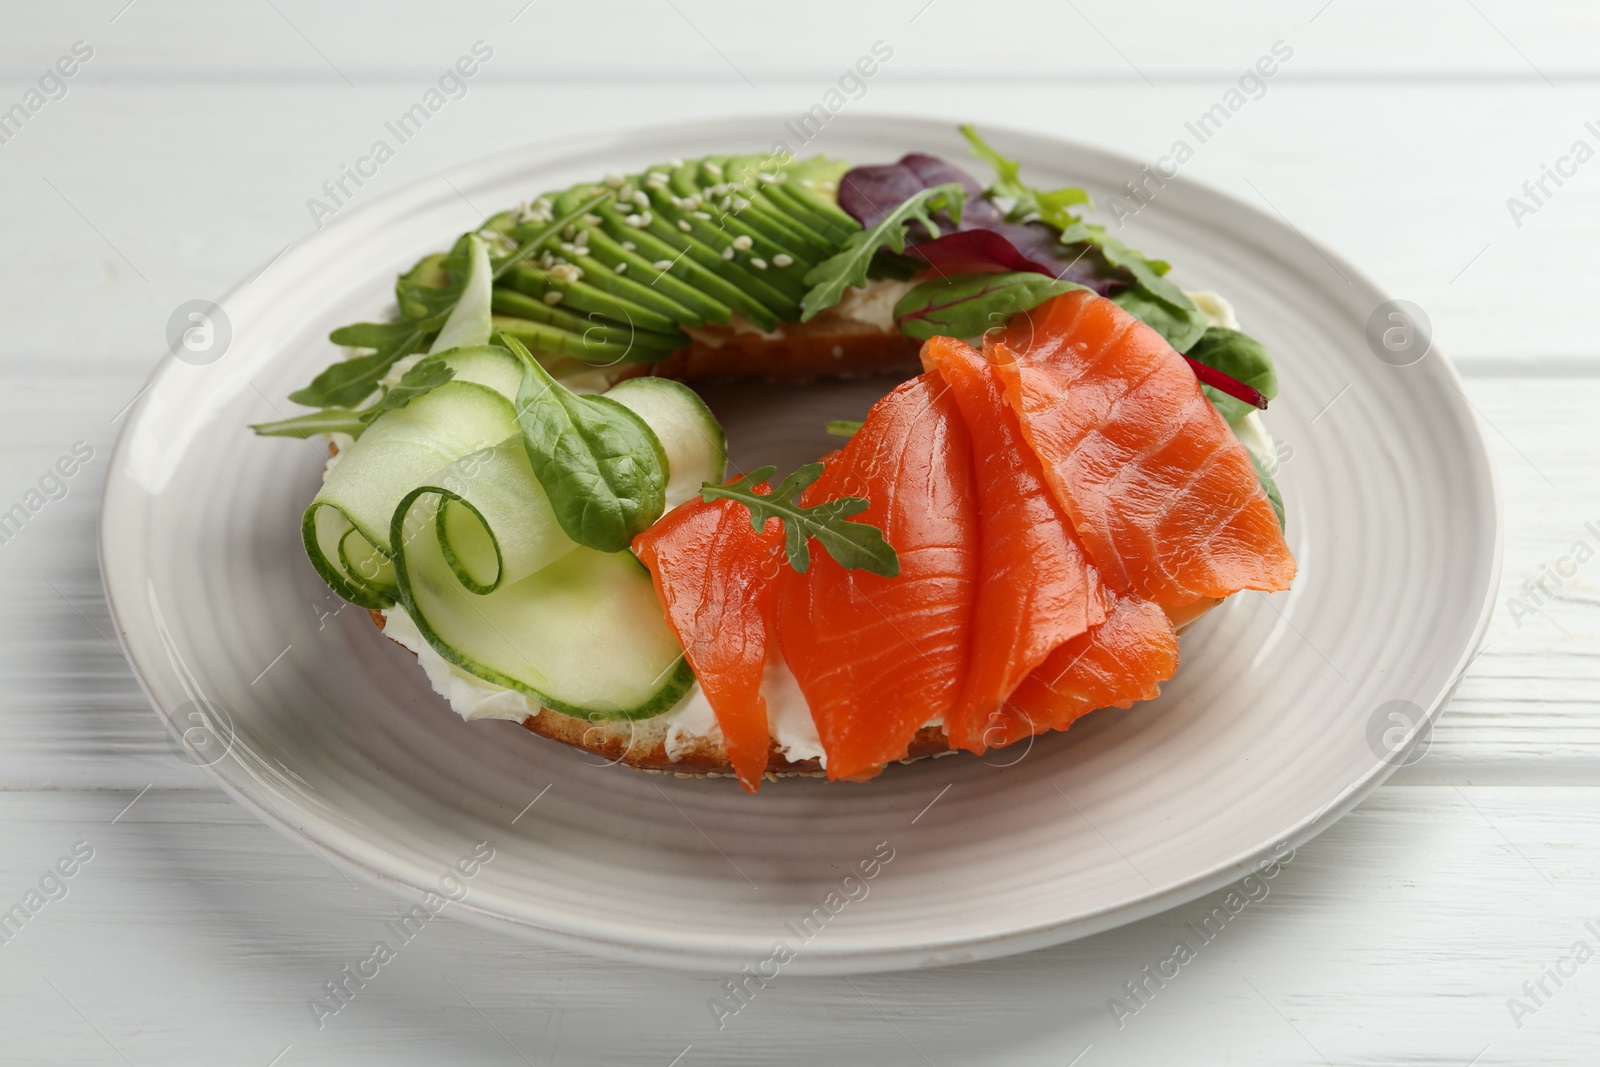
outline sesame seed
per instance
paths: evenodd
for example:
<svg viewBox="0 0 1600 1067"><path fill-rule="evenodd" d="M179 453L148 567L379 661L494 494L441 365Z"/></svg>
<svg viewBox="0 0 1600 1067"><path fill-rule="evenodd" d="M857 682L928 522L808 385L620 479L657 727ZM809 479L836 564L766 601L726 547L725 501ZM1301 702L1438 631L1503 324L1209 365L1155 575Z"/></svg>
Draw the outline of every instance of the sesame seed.
<svg viewBox="0 0 1600 1067"><path fill-rule="evenodd" d="M604 175L603 181L605 185L613 189L619 189L624 183L625 179L619 174L613 172L609 172Z"/></svg>
<svg viewBox="0 0 1600 1067"><path fill-rule="evenodd" d="M640 214L630 214L624 218L624 224L635 229L640 228L644 225L643 218Z"/></svg>
<svg viewBox="0 0 1600 1067"><path fill-rule="evenodd" d="M543 301L548 305L554 306L562 301L564 294L559 291L551 291L544 294Z"/></svg>
<svg viewBox="0 0 1600 1067"><path fill-rule="evenodd" d="M648 194L642 191L636 191L632 197L633 201L641 207L648 207L651 202Z"/></svg>
<svg viewBox="0 0 1600 1067"><path fill-rule="evenodd" d="M744 211L751 206L751 202L746 199L736 197L733 201L733 211L736 213Z"/></svg>
<svg viewBox="0 0 1600 1067"><path fill-rule="evenodd" d="M753 245L753 241L751 237L747 235L739 235L733 240L732 244L734 248L742 251L750 250Z"/></svg>
<svg viewBox="0 0 1600 1067"><path fill-rule="evenodd" d="M563 230L563 238L569 242L573 240L576 235L576 230L574 226L570 224Z"/></svg>
<svg viewBox="0 0 1600 1067"><path fill-rule="evenodd" d="M794 262L792 257L784 253L775 254L772 261L774 265L780 268L785 268L791 266Z"/></svg>
<svg viewBox="0 0 1600 1067"><path fill-rule="evenodd" d="M729 247L723 250L722 257L726 260L734 260L734 252L733 248Z"/></svg>
<svg viewBox="0 0 1600 1067"><path fill-rule="evenodd" d="M721 167L718 163L708 161L704 165L704 169L707 174L713 178L717 178L721 177L723 172Z"/></svg>
<svg viewBox="0 0 1600 1067"><path fill-rule="evenodd" d="M623 241L620 246L627 251L632 251L636 250L636 244L631 241Z"/></svg>
<svg viewBox="0 0 1600 1067"><path fill-rule="evenodd" d="M708 212L697 210L692 212L693 215L703 220L709 221L713 218Z"/></svg>
<svg viewBox="0 0 1600 1067"><path fill-rule="evenodd" d="M727 212L731 206L732 202L730 197L724 196L717 206L720 211Z"/></svg>
<svg viewBox="0 0 1600 1067"><path fill-rule="evenodd" d="M615 273L620 274L624 273L628 267L628 263L625 261L619 261L613 268Z"/></svg>
<svg viewBox="0 0 1600 1067"><path fill-rule="evenodd" d="M759 270L765 270L767 267L767 262L763 259L759 257L753 257L749 262L752 267Z"/></svg>
<svg viewBox="0 0 1600 1067"><path fill-rule="evenodd" d="M692 232L692 225L686 220L680 219L677 224L678 228L681 232L688 233Z"/></svg>
<svg viewBox="0 0 1600 1067"><path fill-rule="evenodd" d="M810 179L801 179L800 184L806 188L815 188L815 183Z"/></svg>
<svg viewBox="0 0 1600 1067"><path fill-rule="evenodd" d="M560 249L564 252L570 254L575 251L575 247L573 243L568 241L559 244Z"/></svg>
<svg viewBox="0 0 1600 1067"><path fill-rule="evenodd" d="M653 214L649 211L644 211L640 214L642 226L649 226L653 220Z"/></svg>
<svg viewBox="0 0 1600 1067"><path fill-rule="evenodd" d="M592 227L600 225L603 221L600 216L592 214L585 214L582 219L583 223L587 226Z"/></svg>
<svg viewBox="0 0 1600 1067"><path fill-rule="evenodd" d="M684 161L679 158L672 158L667 161L669 166L675 168L681 167L684 165Z"/></svg>
<svg viewBox="0 0 1600 1067"><path fill-rule="evenodd" d="M668 260L658 260L653 265L654 269L663 273L672 267L672 261Z"/></svg>

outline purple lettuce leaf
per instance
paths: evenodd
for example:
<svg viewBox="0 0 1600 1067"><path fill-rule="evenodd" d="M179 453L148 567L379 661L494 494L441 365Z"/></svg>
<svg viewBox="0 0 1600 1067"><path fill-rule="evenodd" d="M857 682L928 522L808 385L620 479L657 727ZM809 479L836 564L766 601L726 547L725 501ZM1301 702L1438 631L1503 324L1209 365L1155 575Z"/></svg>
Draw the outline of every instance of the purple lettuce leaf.
<svg viewBox="0 0 1600 1067"><path fill-rule="evenodd" d="M851 168L839 181L838 205L866 228L875 225L907 198L928 187L958 181L969 193L960 224L950 224L948 217L936 215L942 235L934 240L919 223L910 228L908 253L939 271L1031 271L1081 284L1105 296L1129 284L1092 246L1062 245L1057 231L1043 222L1007 222L999 209L983 196L984 188L967 172L937 157L922 153L909 153L896 163Z"/></svg>

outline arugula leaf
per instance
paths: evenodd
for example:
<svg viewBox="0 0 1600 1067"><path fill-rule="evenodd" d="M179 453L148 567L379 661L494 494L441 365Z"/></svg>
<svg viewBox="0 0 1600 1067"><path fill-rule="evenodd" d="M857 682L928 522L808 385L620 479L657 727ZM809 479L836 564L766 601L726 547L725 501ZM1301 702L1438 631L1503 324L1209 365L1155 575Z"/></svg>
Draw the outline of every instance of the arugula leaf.
<svg viewBox="0 0 1600 1067"><path fill-rule="evenodd" d="M412 401L453 379L455 375L455 369L442 362L425 360L408 369L396 384L387 390L378 402L358 412L361 421L369 425L381 415L404 407Z"/></svg>
<svg viewBox="0 0 1600 1067"><path fill-rule="evenodd" d="M366 428L366 424L357 413L343 409L324 409L284 420L251 425L250 429L260 436L271 436L308 438L327 433L346 433L356 437Z"/></svg>
<svg viewBox="0 0 1600 1067"><path fill-rule="evenodd" d="M434 318L407 323L383 324L359 324L333 331L329 338L337 344L347 343L364 344L377 339L377 351L333 364L316 377L308 386L289 394L290 401L308 406L350 408L367 398L397 360L416 351L429 332L443 325L443 315ZM340 338L361 338L354 341L347 341Z"/></svg>
<svg viewBox="0 0 1600 1067"><path fill-rule="evenodd" d="M948 183L921 190L910 196L874 226L851 234L838 253L813 267L805 276L804 283L812 288L803 296L801 322L808 321L821 311L839 303L847 286L862 287L866 285L869 266L878 250L886 246L895 253L904 253L906 246L906 223L920 222L934 239L939 236L939 228L931 216L932 211L943 209L958 226L967 191L958 183Z"/></svg>
<svg viewBox="0 0 1600 1067"><path fill-rule="evenodd" d="M813 537L845 569L861 569L887 578L899 574L898 556L877 527L849 519L869 507L868 500L858 497L840 497L813 505L798 504L797 497L822 474L825 464L818 462L801 466L785 478L770 494L757 493L756 486L770 479L777 469L772 466L762 467L727 485L703 483L701 498L708 503L716 499L728 499L744 504L749 509L753 528L760 534L770 519L778 519L784 527L787 559L796 572L805 573L810 566L809 539Z"/></svg>
<svg viewBox="0 0 1600 1067"><path fill-rule="evenodd" d="M472 282L471 269L459 288L453 286L430 293L431 286L411 279L424 265L420 263L396 286L402 309L429 311L426 316L387 324L356 324L335 330L329 335L334 344L376 348L375 352L339 362L327 368L307 386L289 395L291 401L308 406L350 408L369 397L397 360L422 348L425 339L445 326ZM579 203L572 209L526 237L510 257L494 267L491 279L496 279L535 249L554 238L598 204L613 198L608 190ZM434 262L424 274L431 279L440 275ZM479 238L472 234L467 246Z"/></svg>
<svg viewBox="0 0 1600 1067"><path fill-rule="evenodd" d="M1007 205L1007 219L1015 221L1038 219L1059 230L1062 245L1087 245L1095 249L1107 267L1131 280L1131 288L1112 298L1164 336L1181 354L1204 333L1206 319L1198 307L1175 285L1164 277L1171 265L1145 256L1108 234L1103 226L1085 223L1070 210L1075 206L1090 204L1085 191L1070 187L1043 193L1021 182L1018 162L1001 156L969 126L962 126L961 130L976 154L994 169L998 178L987 192L988 198Z"/></svg>
<svg viewBox="0 0 1600 1067"><path fill-rule="evenodd" d="M659 439L646 423L628 408L609 397L575 394L551 377L519 340L502 333L504 344L523 361L524 373L516 404L523 441L535 476L546 493L560 527L575 542L608 553L627 549L635 535L648 528L664 511L668 461Z"/></svg>
<svg viewBox="0 0 1600 1067"><path fill-rule="evenodd" d="M858 420L830 420L825 425L825 432L835 436L850 437L860 430L864 423Z"/></svg>
<svg viewBox="0 0 1600 1067"><path fill-rule="evenodd" d="M339 432L357 436L381 415L404 407L412 401L454 378L455 369L441 362L425 360L410 368L393 387L387 389L378 401L366 408L355 411L339 408L328 408L281 421L252 425L252 429L260 436L285 436L305 438L321 434Z"/></svg>
<svg viewBox="0 0 1600 1067"><path fill-rule="evenodd" d="M1254 388L1269 400L1278 396L1278 384L1273 363L1264 346L1248 335L1236 330L1213 326L1206 329L1203 335L1185 354L1190 358L1213 368ZM1238 421L1257 409L1210 386L1203 385L1201 389L1230 423Z"/></svg>
<svg viewBox="0 0 1600 1067"><path fill-rule="evenodd" d="M903 335L920 340L939 335L967 338L978 337L992 327L1003 325L1011 315L1037 306L1052 297L1084 287L1076 283L1057 279L1034 272L958 274L925 281L912 288L894 307L894 316Z"/></svg>
<svg viewBox="0 0 1600 1067"><path fill-rule="evenodd" d="M996 172L996 180L985 194L1000 207L1002 201L1008 221L1026 221L1037 218L1061 230L1078 220L1070 209L1079 205L1091 205L1090 196L1080 187L1065 187L1050 191L1041 191L1022 182L1019 176L1020 165L1018 161L1007 159L994 150L970 124L957 127L971 145L974 155L986 162Z"/></svg>

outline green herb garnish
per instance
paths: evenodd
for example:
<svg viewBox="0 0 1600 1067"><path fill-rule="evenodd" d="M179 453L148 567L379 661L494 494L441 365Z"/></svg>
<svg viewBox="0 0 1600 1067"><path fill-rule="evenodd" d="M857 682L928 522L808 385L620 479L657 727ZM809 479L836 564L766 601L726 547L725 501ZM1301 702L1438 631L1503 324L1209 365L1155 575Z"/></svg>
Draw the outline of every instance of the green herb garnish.
<svg viewBox="0 0 1600 1067"><path fill-rule="evenodd" d="M994 150L971 125L961 125L959 130L971 145L974 155L990 165L996 174L996 179L986 192L986 196L1005 209L1008 221L1027 221L1037 218L1061 230L1078 220L1070 208L1091 203L1088 193L1080 187L1065 187L1050 191L1041 191L1020 181L1018 161L1007 159Z"/></svg>
<svg viewBox="0 0 1600 1067"><path fill-rule="evenodd" d="M605 552L622 551L664 512L668 462L660 441L644 420L624 405L605 396L576 394L554 379L518 339L502 333L503 344L521 359L525 369L516 404L523 441L533 472L547 496L559 525L574 542Z"/></svg>
<svg viewBox="0 0 1600 1067"><path fill-rule="evenodd" d="M284 420L253 425L252 429L260 436L281 436L305 438L321 434L338 432L358 436L381 415L404 407L412 401L451 380L455 373L453 368L441 362L427 360L412 366L394 386L386 390L378 401L366 408L354 411L341 408L329 408Z"/></svg>
<svg viewBox="0 0 1600 1067"><path fill-rule="evenodd" d="M864 423L858 420L830 420L825 425L825 432L831 435L845 437L850 437L860 430Z"/></svg>
<svg viewBox="0 0 1600 1067"><path fill-rule="evenodd" d="M934 239L941 231L931 216L932 211L944 210L952 222L959 225L966 192L959 183L948 183L921 190L905 200L873 227L851 234L838 253L816 265L805 275L804 282L810 288L801 301L801 322L807 321L823 310L839 303L846 288L866 286L869 267L879 249L887 247L894 253L904 253L906 246L906 224L919 221Z"/></svg>
<svg viewBox="0 0 1600 1067"><path fill-rule="evenodd" d="M770 479L777 468L764 466L725 486L703 482L701 500L730 499L748 507L753 528L760 534L770 519L779 519L784 529L787 560L798 573L805 573L810 565L809 539L813 537L845 569L861 569L887 578L899 574L898 556L877 527L849 519L869 507L868 500L858 497L840 497L809 506L798 503L797 497L822 474L825 464L816 462L795 469L769 494L757 493L755 486Z"/></svg>

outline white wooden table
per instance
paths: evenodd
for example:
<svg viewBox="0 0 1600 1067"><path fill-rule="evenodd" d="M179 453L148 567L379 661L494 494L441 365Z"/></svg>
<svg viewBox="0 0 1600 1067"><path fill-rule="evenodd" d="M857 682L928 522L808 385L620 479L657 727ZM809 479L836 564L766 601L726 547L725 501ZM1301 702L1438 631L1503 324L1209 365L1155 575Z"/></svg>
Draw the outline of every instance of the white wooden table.
<svg viewBox="0 0 1600 1067"><path fill-rule="evenodd" d="M671 1063L834 1062L885 1064L1594 1064L1600 1045L1600 962L1569 959L1578 941L1599 953L1600 825L1600 563L1586 563L1525 614L1507 602L1581 541L1600 549L1600 489L1594 478L1600 387L1595 281L1600 275L1600 162L1584 162L1536 204L1521 189L1581 141L1600 149L1599 18L1582 0L1527 4L1501 0L1303 0L1211 5L1009 0L761 5L702 0L315 5L307 0L98 0L7 8L0 16L0 109L9 108L78 40L94 52L0 149L0 512L26 496L77 441L94 454L0 550L0 910L22 900L61 859L75 873L0 951L0 1062L22 1064ZM787 978L719 1032L706 1007L717 981L593 961L442 922L320 1031L306 1002L375 939L393 902L270 831L177 758L113 643L93 550L97 492L121 413L162 350L167 315L184 300L217 297L313 228L306 202L479 39L494 57L356 196L356 203L459 161L524 142L595 128L759 112L797 117L880 39L894 52L850 110L962 118L1071 136L1153 161L1280 39L1294 54L1183 169L1288 219L1426 310L1461 372L1496 461L1506 509L1505 583L1486 649L1463 682L1427 754L1293 860L1271 889L1120 1028L1106 1005L1217 899L1050 951L969 967L844 979ZM1511 195L1537 209L1512 218Z"/></svg>

